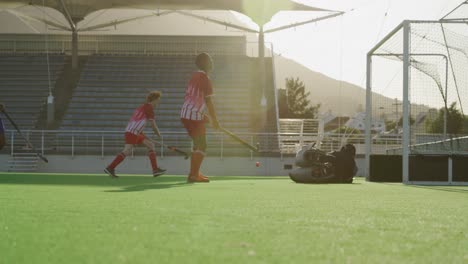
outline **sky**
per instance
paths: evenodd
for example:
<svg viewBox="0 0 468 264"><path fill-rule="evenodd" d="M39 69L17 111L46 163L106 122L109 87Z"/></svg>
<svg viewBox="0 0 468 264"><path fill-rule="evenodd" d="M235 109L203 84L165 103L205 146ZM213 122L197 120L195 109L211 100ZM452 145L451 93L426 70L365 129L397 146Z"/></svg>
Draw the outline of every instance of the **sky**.
<svg viewBox="0 0 468 264"><path fill-rule="evenodd" d="M459 4L462 0L332 0L324 1L302 0L303 3L312 5L317 4L321 7L347 12L343 16L309 25L298 27L294 29L268 34L265 41L272 43L276 52L299 62L309 68L327 75L333 78L353 83L365 87L366 54L380 40L405 19L432 20L439 19L449 12ZM300 15L292 15L285 12L274 17L272 23L266 27L276 24L290 24L302 19Z"/></svg>

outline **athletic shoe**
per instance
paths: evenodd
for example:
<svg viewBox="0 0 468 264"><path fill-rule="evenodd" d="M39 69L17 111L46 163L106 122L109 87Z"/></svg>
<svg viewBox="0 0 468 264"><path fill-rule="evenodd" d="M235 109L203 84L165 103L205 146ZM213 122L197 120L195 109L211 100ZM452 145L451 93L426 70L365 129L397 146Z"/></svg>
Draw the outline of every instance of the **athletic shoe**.
<svg viewBox="0 0 468 264"><path fill-rule="evenodd" d="M153 171L153 177L157 177L164 174L166 171L166 169L159 168L158 167L156 171Z"/></svg>
<svg viewBox="0 0 468 264"><path fill-rule="evenodd" d="M208 183L209 181L209 179L208 178L203 176L202 178L200 175L198 175L194 177L189 175L187 179L187 183L197 183L195 182Z"/></svg>
<svg viewBox="0 0 468 264"><path fill-rule="evenodd" d="M112 178L118 178L118 177L115 173L115 169L107 168L105 168L104 171L106 173Z"/></svg>
<svg viewBox="0 0 468 264"><path fill-rule="evenodd" d="M209 181L209 178L205 176L200 172L199 173L199 177L205 179Z"/></svg>

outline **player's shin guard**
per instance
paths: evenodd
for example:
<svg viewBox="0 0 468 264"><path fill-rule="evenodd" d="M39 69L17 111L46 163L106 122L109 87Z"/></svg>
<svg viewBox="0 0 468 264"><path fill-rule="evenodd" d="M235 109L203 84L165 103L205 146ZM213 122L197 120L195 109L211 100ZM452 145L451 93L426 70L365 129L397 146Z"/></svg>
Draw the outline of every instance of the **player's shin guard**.
<svg viewBox="0 0 468 264"><path fill-rule="evenodd" d="M126 155L122 152L118 154L112 162L107 168L114 169L126 158Z"/></svg>
<svg viewBox="0 0 468 264"><path fill-rule="evenodd" d="M190 176L193 177L198 177L201 165L205 156L205 153L201 151L197 150L192 153L191 161Z"/></svg>
<svg viewBox="0 0 468 264"><path fill-rule="evenodd" d="M148 156L150 160L153 172L157 171L158 168L156 158L156 153L154 151L150 150L148 153Z"/></svg>

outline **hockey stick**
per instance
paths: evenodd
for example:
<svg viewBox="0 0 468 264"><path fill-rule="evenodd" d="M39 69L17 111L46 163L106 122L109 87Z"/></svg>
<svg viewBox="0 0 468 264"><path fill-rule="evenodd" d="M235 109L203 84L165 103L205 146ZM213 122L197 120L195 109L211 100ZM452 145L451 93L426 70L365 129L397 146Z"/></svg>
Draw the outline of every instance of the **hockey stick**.
<svg viewBox="0 0 468 264"><path fill-rule="evenodd" d="M222 127L220 127L219 130L220 130L224 133L229 136L236 141L240 143L244 146L255 152L259 152L259 144L258 142L256 147L248 143L230 131Z"/></svg>
<svg viewBox="0 0 468 264"><path fill-rule="evenodd" d="M255 152L260 152L259 149L259 143L257 143L256 147L250 144L239 137L232 132L220 126L219 129L221 131L236 141L240 143L244 146ZM211 118L209 115L205 114L205 117L211 120Z"/></svg>
<svg viewBox="0 0 468 264"><path fill-rule="evenodd" d="M160 142L147 137L145 137L153 143L157 145L161 146L170 150L178 153L185 156L184 159L188 159L189 158L191 154L188 153L173 146L168 146Z"/></svg>
<svg viewBox="0 0 468 264"><path fill-rule="evenodd" d="M45 157L40 153L37 150L31 143L22 133L18 126L17 125L5 110L0 111L6 116L10 123L11 123L18 133L22 138L37 155L40 159L47 163L48 163L48 159Z"/></svg>

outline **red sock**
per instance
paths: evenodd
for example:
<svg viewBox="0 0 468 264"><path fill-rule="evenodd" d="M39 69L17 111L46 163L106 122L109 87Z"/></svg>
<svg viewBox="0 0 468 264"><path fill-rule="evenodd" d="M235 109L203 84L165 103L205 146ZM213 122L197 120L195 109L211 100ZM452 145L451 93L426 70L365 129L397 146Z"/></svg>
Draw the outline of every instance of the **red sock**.
<svg viewBox="0 0 468 264"><path fill-rule="evenodd" d="M108 167L108 168L113 169L115 169L126 157L126 156L123 152L119 153Z"/></svg>
<svg viewBox="0 0 468 264"><path fill-rule="evenodd" d="M154 151L150 150L148 153L148 156L150 160L153 171L156 171L158 167L157 168L156 153Z"/></svg>

